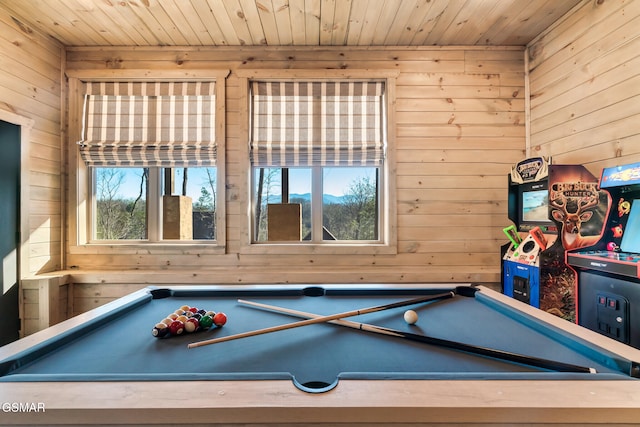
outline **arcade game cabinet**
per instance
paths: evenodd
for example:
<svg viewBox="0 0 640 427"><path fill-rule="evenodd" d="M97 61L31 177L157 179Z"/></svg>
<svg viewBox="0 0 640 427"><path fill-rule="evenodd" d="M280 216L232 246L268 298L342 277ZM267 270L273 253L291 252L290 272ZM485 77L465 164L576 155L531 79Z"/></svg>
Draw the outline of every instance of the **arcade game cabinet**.
<svg viewBox="0 0 640 427"><path fill-rule="evenodd" d="M578 302L577 319L579 324L607 336L640 349L640 163L628 165L606 168L602 172L599 188L608 193L611 199L602 237L593 246L567 252L567 263L576 270L578 285Z"/></svg>
<svg viewBox="0 0 640 427"><path fill-rule="evenodd" d="M596 178L581 165L553 165L541 157L523 160L514 166L509 176L508 217L515 224L504 229L505 234L509 237L510 243L502 247L502 286L504 294L575 323L576 317L576 281L574 271L565 264L565 251L591 245L600 236L607 207L607 195L598 191Z"/></svg>

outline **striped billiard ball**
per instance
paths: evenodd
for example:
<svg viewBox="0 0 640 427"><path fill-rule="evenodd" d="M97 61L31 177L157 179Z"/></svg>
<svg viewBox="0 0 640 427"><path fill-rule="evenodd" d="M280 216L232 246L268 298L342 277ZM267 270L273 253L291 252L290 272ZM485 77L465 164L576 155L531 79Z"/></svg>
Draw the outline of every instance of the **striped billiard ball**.
<svg viewBox="0 0 640 427"><path fill-rule="evenodd" d="M161 322L156 324L152 330L152 335L157 338L162 338L168 335L169 333L169 327L164 323Z"/></svg>
<svg viewBox="0 0 640 427"><path fill-rule="evenodd" d="M171 335L181 335L184 331L184 323L178 320L174 320L169 327L169 328Z"/></svg>
<svg viewBox="0 0 640 427"><path fill-rule="evenodd" d="M184 326L185 330L187 333L191 333L197 331L199 326L199 321L195 318L191 317L185 322Z"/></svg>

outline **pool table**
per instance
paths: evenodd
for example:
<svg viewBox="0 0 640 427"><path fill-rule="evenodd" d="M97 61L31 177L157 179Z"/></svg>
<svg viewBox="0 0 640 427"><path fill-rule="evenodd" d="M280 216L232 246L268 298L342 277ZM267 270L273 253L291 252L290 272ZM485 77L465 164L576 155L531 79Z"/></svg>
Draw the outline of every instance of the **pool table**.
<svg viewBox="0 0 640 427"><path fill-rule="evenodd" d="M481 286L436 284L396 285L179 286L146 288L21 340L0 348L0 424L80 425L99 424L193 424L358 425L465 423L575 423L628 423L640 421L640 351L533 308ZM392 335L323 322L190 348L191 344L300 321L292 315L245 305L244 300L321 316L391 305L398 306L342 319L354 323L391 329ZM160 339L152 335L154 325L184 305L227 314L225 326ZM418 322L412 326L405 322L402 315L408 308L418 312ZM403 305L406 301L437 295L437 300ZM564 369L537 365L539 360L558 362ZM496 350L496 355L479 354L483 349ZM415 340L416 335L434 340L427 343ZM525 357L515 362L509 359L513 355ZM449 346L461 343L462 349Z"/></svg>

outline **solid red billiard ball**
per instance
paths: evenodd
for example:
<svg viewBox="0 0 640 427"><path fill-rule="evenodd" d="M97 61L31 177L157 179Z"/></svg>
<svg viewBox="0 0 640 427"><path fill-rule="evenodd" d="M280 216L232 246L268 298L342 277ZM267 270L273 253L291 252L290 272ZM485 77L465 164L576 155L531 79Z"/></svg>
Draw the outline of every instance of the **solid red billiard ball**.
<svg viewBox="0 0 640 427"><path fill-rule="evenodd" d="M183 333L184 331L184 323L178 320L174 320L176 321L173 321L169 327L169 328L171 335L179 335Z"/></svg>
<svg viewBox="0 0 640 427"><path fill-rule="evenodd" d="M221 312L217 312L213 318L213 322L216 326L221 327L225 324L227 320L227 316L223 313Z"/></svg>
<svg viewBox="0 0 640 427"><path fill-rule="evenodd" d="M192 314L199 312L197 311L199 310L195 307L190 307L189 310Z"/></svg>
<svg viewBox="0 0 640 427"><path fill-rule="evenodd" d="M191 333L196 331L199 327L199 323L198 319L192 317L190 318L189 318L185 324L185 330L187 333Z"/></svg>

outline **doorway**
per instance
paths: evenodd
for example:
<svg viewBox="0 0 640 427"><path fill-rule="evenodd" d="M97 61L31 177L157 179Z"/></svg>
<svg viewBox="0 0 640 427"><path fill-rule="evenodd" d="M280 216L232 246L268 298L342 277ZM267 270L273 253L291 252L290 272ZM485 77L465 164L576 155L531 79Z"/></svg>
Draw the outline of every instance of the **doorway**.
<svg viewBox="0 0 640 427"><path fill-rule="evenodd" d="M2 150L0 158L0 288L3 292L0 296L0 310L2 314L0 322L0 346L9 343L18 339L20 330L19 307L19 264L20 224L21 130L20 126L0 120L0 146Z"/></svg>

